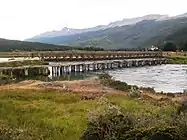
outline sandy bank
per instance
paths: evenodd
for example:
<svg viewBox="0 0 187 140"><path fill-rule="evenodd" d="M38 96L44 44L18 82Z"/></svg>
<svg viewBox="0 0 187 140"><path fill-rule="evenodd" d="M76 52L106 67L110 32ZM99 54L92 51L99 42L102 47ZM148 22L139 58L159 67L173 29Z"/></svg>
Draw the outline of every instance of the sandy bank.
<svg viewBox="0 0 187 140"><path fill-rule="evenodd" d="M102 85L98 79L96 78L91 78L89 79L84 80L66 81L61 81L49 82L45 82L33 80L25 81L13 84L6 85L0 86L0 90L37 90L41 91L45 90L49 91L57 91L61 92L65 91L67 92L71 92L87 96L99 96L105 94L122 94L127 95L127 92L116 90ZM142 96L149 98L151 98L157 100L161 100L170 99L173 101L178 101L187 100L187 95L183 94L175 94L175 96L174 97L170 97L170 96L153 93L146 91L142 91Z"/></svg>

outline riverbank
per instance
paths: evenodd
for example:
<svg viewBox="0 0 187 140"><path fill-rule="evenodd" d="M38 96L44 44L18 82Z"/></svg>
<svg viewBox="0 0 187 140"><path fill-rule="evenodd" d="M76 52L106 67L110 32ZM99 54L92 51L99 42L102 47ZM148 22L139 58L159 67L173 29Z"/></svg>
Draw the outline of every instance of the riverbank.
<svg viewBox="0 0 187 140"><path fill-rule="evenodd" d="M0 63L0 67L14 67L27 66L42 65L48 65L48 62L43 61L39 60L25 60L21 61L17 61L3 62Z"/></svg>
<svg viewBox="0 0 187 140"><path fill-rule="evenodd" d="M155 118L155 116L161 116L168 119L177 111L178 104L181 100L178 96L172 97L165 95L157 95L142 89L141 95L138 97L132 97L128 95L129 91L118 89L103 85L102 81L95 77L93 77L85 80L73 81L59 81L53 82L31 81L25 81L18 83L8 85L0 86L0 120L1 122L0 127L1 137L9 139L12 137L16 137L20 140L29 139L27 140L36 139L55 140L60 139L79 140L87 129L87 125L89 120L89 114L94 112L99 109L103 110L107 105L106 101L118 106L127 112L138 117L142 114L147 115L151 118ZM149 130L148 122L144 131ZM184 94L179 96L183 98ZM182 123L186 123L184 119ZM150 127L154 127L153 123Z"/></svg>
<svg viewBox="0 0 187 140"><path fill-rule="evenodd" d="M185 93L169 93L155 92L153 88L147 88L128 85L126 83L118 81L113 81L109 83L108 84L108 80L106 81L101 80L97 77L91 77L89 78L84 80L64 81L43 82L43 81L32 80L24 81L17 83L8 84L0 86L0 91L3 90L24 90L45 91L50 91L65 92L69 92L76 93L86 98L96 98L105 94L128 95L129 92L131 92L132 87L139 90L140 92L140 97L142 96L146 96L150 98L152 98L156 100L161 100L164 98L170 99L172 101L177 101L179 102L184 99L187 99L187 94Z"/></svg>
<svg viewBox="0 0 187 140"><path fill-rule="evenodd" d="M187 64L187 57L185 56L179 56L175 57L171 56L166 58L170 61L168 61L170 65L171 64Z"/></svg>

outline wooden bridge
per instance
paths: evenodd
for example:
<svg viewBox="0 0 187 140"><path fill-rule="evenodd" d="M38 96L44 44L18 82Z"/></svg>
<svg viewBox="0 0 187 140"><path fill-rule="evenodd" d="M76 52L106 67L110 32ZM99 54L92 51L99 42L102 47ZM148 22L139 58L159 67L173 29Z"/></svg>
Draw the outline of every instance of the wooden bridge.
<svg viewBox="0 0 187 140"><path fill-rule="evenodd" d="M167 62L168 61L164 58L149 58L145 59L145 58L143 59L135 59L117 60L108 60L92 61L88 61L70 62L62 62L54 63L52 62L49 64L52 69L51 74L56 76L61 75L62 75L65 73L78 72L95 71L103 70L116 69L124 68L137 67L149 66L156 65L166 64Z"/></svg>
<svg viewBox="0 0 187 140"><path fill-rule="evenodd" d="M49 54L44 53L40 55L41 59L46 61L51 62L50 65L52 68L52 75L61 75L64 73L78 72L93 71L104 70L111 69L124 68L131 67L148 66L161 64L165 64L168 62L167 61L163 56L161 52L88 52L84 53L86 52L63 53L58 52Z"/></svg>
<svg viewBox="0 0 187 140"><path fill-rule="evenodd" d="M99 52L89 51L49 51L40 52L42 51L36 51L34 52L2 52L0 53L0 57L6 57L10 58L15 57L24 57L31 58L38 57L44 60L49 61L70 61L89 60L106 60L121 59L140 58L156 58L161 57L163 56L162 52L149 52L131 51L118 51L120 52L114 51L101 51Z"/></svg>
<svg viewBox="0 0 187 140"><path fill-rule="evenodd" d="M147 58L161 58L163 57L161 52L117 52L105 51L103 52L63 52L65 53L61 52L45 53L41 53L38 55L32 54L32 57L36 57L37 56L46 61L51 61L56 62L61 61L87 61L104 60L114 60L119 59L117 60L126 59L130 59Z"/></svg>
<svg viewBox="0 0 187 140"><path fill-rule="evenodd" d="M21 75L30 75L29 72L30 74L33 70L31 69L37 69L37 74L47 74L48 72L48 67L52 68L51 69L51 75L62 75L67 73L76 72L94 71L111 69L124 68L133 67L148 66L162 64L166 64L167 62L166 58L164 58L162 53L160 52L117 52L113 51L95 52L70 51L65 51L67 52L27 52L23 53L23 52L19 53L19 52L3 54L7 57L29 57L33 58L37 57L41 59L42 60L49 62L49 66L39 66L31 68L26 67L20 68L4 68L6 69L1 68L0 70L0 74L16 75L14 73Z"/></svg>

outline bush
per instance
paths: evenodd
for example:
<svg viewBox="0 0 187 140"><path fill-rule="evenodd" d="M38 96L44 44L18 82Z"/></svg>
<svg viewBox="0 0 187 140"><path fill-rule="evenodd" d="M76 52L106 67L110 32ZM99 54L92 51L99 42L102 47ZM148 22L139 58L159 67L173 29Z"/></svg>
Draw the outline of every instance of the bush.
<svg viewBox="0 0 187 140"><path fill-rule="evenodd" d="M127 94L131 97L140 97L141 95L141 93L139 89L135 87L132 86L130 92Z"/></svg>
<svg viewBox="0 0 187 140"><path fill-rule="evenodd" d="M9 127L1 125L0 126L0 140L27 140L25 139L30 140L37 139L41 139L43 138L35 135L35 134L28 131L27 130L19 129L13 127Z"/></svg>
<svg viewBox="0 0 187 140"><path fill-rule="evenodd" d="M107 107L101 114L101 110L99 110L93 114L92 114L89 116L88 127L81 138L83 140L101 140L118 139L122 136L120 135L124 133L127 131L131 130L135 122L133 117L129 114L122 114L120 109L119 107L112 104L105 98L101 98L99 102L99 103L106 104L107 106Z"/></svg>
<svg viewBox="0 0 187 140"><path fill-rule="evenodd" d="M104 74L100 74L98 75L99 79L104 81L105 80L111 80L112 78L113 77L106 73L102 73Z"/></svg>
<svg viewBox="0 0 187 140"><path fill-rule="evenodd" d="M99 80L100 79L102 84L106 86L108 86L115 89L125 91L130 91L131 87L132 86L127 84L127 83L119 81L117 81L113 79L112 78L109 74L105 73L104 74L100 74L99 76ZM137 88L139 87L133 86Z"/></svg>
<svg viewBox="0 0 187 140"><path fill-rule="evenodd" d="M83 140L143 140L186 140L187 138L187 117L184 124L183 119L185 118L181 116L177 116L177 118L167 118L164 116L154 116L154 114L151 116L146 114L142 114L140 118L130 113L122 111L122 109L117 106L107 103L108 108L102 112L96 113L96 117L92 117L95 115L92 115L90 120L88 121L86 130L83 134L81 138Z"/></svg>
<svg viewBox="0 0 187 140"><path fill-rule="evenodd" d="M175 44L172 42L168 42L164 44L163 51L171 51L176 52L177 51L177 47L176 44Z"/></svg>
<svg viewBox="0 0 187 140"><path fill-rule="evenodd" d="M88 128L84 134L82 138L82 139L87 140L102 140L115 139L119 139L122 133L124 133L129 130L132 129L133 124L133 120L129 116L119 115L110 114L106 115L102 115L96 120L88 124Z"/></svg>
<svg viewBox="0 0 187 140"><path fill-rule="evenodd" d="M155 88L148 87L142 87L139 89L144 90L148 92L154 93L157 92L153 89Z"/></svg>
<svg viewBox="0 0 187 140"><path fill-rule="evenodd" d="M13 78L11 76L7 75L0 75L0 80L7 80Z"/></svg>
<svg viewBox="0 0 187 140"><path fill-rule="evenodd" d="M179 115L183 112L187 111L187 100L182 102L181 102L177 110L177 114Z"/></svg>

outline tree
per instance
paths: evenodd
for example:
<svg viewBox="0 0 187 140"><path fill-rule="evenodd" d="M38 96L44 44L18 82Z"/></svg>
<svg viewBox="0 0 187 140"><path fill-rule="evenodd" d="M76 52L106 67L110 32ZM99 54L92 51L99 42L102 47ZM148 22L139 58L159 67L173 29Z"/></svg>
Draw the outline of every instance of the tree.
<svg viewBox="0 0 187 140"><path fill-rule="evenodd" d="M187 43L186 43L182 46L181 50L186 51L187 51Z"/></svg>
<svg viewBox="0 0 187 140"><path fill-rule="evenodd" d="M177 47L175 43L170 42L166 42L168 43L165 43L163 47L163 51L171 51L176 52L177 51Z"/></svg>

